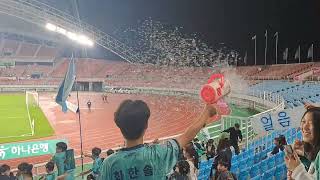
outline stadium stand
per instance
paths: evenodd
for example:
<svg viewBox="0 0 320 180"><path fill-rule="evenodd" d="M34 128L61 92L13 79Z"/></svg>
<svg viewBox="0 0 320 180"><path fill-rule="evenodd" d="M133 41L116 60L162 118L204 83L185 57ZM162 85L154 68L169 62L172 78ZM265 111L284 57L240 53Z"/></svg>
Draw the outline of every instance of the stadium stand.
<svg viewBox="0 0 320 180"><path fill-rule="evenodd" d="M320 100L319 91L320 93L320 88L317 83L311 82L306 83L302 84L298 83L283 81L266 81L251 87L251 91L266 91L278 94L281 94L284 98L287 106L291 108L303 105L304 102L313 103L319 102Z"/></svg>

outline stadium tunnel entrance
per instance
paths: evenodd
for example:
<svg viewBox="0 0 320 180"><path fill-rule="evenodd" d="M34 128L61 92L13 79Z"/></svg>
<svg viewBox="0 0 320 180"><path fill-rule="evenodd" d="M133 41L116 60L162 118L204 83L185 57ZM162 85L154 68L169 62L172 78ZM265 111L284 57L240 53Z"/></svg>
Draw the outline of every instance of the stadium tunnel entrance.
<svg viewBox="0 0 320 180"><path fill-rule="evenodd" d="M95 81L96 80L90 81L92 80L79 80L74 84L73 89L73 91L77 91L75 90L82 91L87 91L102 92L103 90L103 81L99 80Z"/></svg>

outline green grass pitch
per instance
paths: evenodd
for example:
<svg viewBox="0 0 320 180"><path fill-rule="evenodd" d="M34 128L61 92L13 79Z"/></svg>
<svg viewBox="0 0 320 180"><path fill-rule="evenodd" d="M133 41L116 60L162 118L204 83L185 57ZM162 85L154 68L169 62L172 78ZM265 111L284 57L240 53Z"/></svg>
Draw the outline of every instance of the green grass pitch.
<svg viewBox="0 0 320 180"><path fill-rule="evenodd" d="M0 94L0 124L1 122L0 131L0 144L33 139L50 136L54 134L54 131L41 109L33 103L29 104L29 109L30 119L34 119L34 134L35 135L31 136L32 130L29 120L25 94Z"/></svg>

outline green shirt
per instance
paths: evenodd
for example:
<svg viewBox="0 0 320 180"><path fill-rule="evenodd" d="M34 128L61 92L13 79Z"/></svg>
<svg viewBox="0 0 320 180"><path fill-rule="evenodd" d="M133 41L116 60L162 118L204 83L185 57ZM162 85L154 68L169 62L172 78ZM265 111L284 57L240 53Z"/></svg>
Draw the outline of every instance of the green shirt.
<svg viewBox="0 0 320 180"><path fill-rule="evenodd" d="M58 176L59 176L65 173L65 164L66 156L65 152L61 152L59 153L55 153L52 159L54 163L55 163L58 171Z"/></svg>
<svg viewBox="0 0 320 180"><path fill-rule="evenodd" d="M171 171L177 162L179 154L180 147L176 140L168 140L165 144L147 145L140 145L130 148L125 148L114 154L105 159L101 168L101 174L99 178L101 180L127 180L131 179L148 180L157 180L166 179L166 177Z"/></svg>
<svg viewBox="0 0 320 180"><path fill-rule="evenodd" d="M100 174L100 169L102 164L102 160L99 156L98 158L95 158L93 162L92 168L91 169L94 174Z"/></svg>
<svg viewBox="0 0 320 180"><path fill-rule="evenodd" d="M52 173L49 173L45 175L45 180L55 180L56 179L56 175L53 171Z"/></svg>

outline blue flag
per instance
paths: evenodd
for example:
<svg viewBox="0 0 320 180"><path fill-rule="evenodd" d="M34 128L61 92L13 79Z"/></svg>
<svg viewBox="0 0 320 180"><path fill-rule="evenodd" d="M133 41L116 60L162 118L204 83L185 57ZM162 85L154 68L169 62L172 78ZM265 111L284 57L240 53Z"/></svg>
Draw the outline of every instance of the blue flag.
<svg viewBox="0 0 320 180"><path fill-rule="evenodd" d="M57 103L62 106L62 110L63 112L67 112L67 106L66 101L72 89L76 76L75 65L73 56L72 54L71 61L69 62L69 66L64 79L61 84L59 88L58 93L56 97L56 103Z"/></svg>

